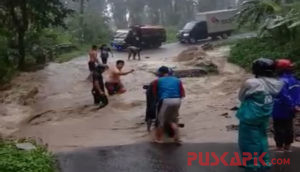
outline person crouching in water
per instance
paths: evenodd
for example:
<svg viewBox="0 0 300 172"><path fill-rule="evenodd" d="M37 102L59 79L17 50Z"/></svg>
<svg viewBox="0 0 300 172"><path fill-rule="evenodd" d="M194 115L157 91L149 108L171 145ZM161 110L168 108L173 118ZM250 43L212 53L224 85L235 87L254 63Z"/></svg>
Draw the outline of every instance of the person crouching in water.
<svg viewBox="0 0 300 172"><path fill-rule="evenodd" d="M294 76L292 71L293 65L291 61L287 59L281 59L276 61L276 67L279 73L280 80L283 81L284 85L279 95L276 97L274 105L273 114L274 140L275 139L277 150L280 151L284 150L286 151L290 151L290 147L293 142L294 138L293 125L293 119L298 108L299 111L300 101L300 83Z"/></svg>
<svg viewBox="0 0 300 172"><path fill-rule="evenodd" d="M105 84L106 87L108 91L109 95L122 94L126 92L126 90L124 87L124 86L121 81L121 76L126 75L127 75L134 72L134 69L131 70L127 72L123 72L122 70L125 64L126 63L122 60L118 60L116 63L116 67L110 69L108 81Z"/></svg>
<svg viewBox="0 0 300 172"><path fill-rule="evenodd" d="M274 97L276 97L280 91L283 85L282 82L274 78L275 68L275 63L272 59L260 58L253 62L252 71L256 78L249 79L245 82L240 90L239 95L239 99L241 103L240 107L236 115L239 120L239 131L238 142L240 150L241 156L247 159L249 152L253 158L242 165L249 171L255 171L270 167L270 159L268 151L267 129L269 125L269 119L272 113L274 101ZM263 159L265 163L258 162L256 163L254 159L259 157L264 154Z"/></svg>
<svg viewBox="0 0 300 172"><path fill-rule="evenodd" d="M159 78L152 83L153 94L159 102L158 109L158 125L155 131L155 142L160 143L162 142L162 137L165 129L171 129L173 133L172 136L175 142L180 143L179 133L178 128L178 121L179 111L181 104L181 99L185 96L185 92L181 81L177 78L173 76L170 76L170 70L167 66L163 66L158 69L158 74Z"/></svg>
<svg viewBox="0 0 300 172"><path fill-rule="evenodd" d="M103 78L102 73L104 73L108 68L108 66L106 65L99 65L97 66L96 66L92 76L93 80L93 83L92 94L94 98L94 103L95 105L99 105L99 108L102 108L108 105L108 99L105 93Z"/></svg>

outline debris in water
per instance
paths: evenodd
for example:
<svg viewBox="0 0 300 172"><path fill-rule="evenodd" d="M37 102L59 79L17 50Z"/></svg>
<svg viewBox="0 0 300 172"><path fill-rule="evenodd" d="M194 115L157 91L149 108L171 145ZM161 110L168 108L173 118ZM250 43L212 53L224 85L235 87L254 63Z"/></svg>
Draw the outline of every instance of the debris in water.
<svg viewBox="0 0 300 172"><path fill-rule="evenodd" d="M206 75L209 73L206 70L202 69L191 69L187 70L180 70L174 71L174 75L177 77L181 78L192 77L201 77Z"/></svg>
<svg viewBox="0 0 300 172"><path fill-rule="evenodd" d="M32 101L34 97L38 94L39 90L37 87L33 87L35 88L32 88L29 92L24 95L21 96L19 101L20 103L21 104L26 105L30 104L30 101Z"/></svg>
<svg viewBox="0 0 300 172"><path fill-rule="evenodd" d="M36 145L35 147L32 143L17 143L16 146L18 149L24 150L28 151L36 149Z"/></svg>
<svg viewBox="0 0 300 172"><path fill-rule="evenodd" d="M209 43L206 43L202 45L201 48L206 51L209 50L213 50L214 47L213 44Z"/></svg>
<svg viewBox="0 0 300 172"><path fill-rule="evenodd" d="M227 125L226 127L227 131L237 131L238 129L238 125L232 124L231 125Z"/></svg>
<svg viewBox="0 0 300 172"><path fill-rule="evenodd" d="M236 106L230 109L232 111L237 111L239 108Z"/></svg>
<svg viewBox="0 0 300 172"><path fill-rule="evenodd" d="M212 73L217 74L219 73L218 66L213 60L213 58L206 54L206 52L200 47L191 47L179 54L175 60L175 61L182 62L186 62L185 65L189 66L193 66L201 69L208 73Z"/></svg>
<svg viewBox="0 0 300 172"><path fill-rule="evenodd" d="M203 48L193 47L189 47L189 48L183 51L179 54L175 60L175 61L182 62L186 61L190 61L196 58L199 59L201 58L202 59L206 57L208 55L201 49Z"/></svg>
<svg viewBox="0 0 300 172"><path fill-rule="evenodd" d="M231 116L229 116L229 113L224 113L220 115L226 118L231 118Z"/></svg>

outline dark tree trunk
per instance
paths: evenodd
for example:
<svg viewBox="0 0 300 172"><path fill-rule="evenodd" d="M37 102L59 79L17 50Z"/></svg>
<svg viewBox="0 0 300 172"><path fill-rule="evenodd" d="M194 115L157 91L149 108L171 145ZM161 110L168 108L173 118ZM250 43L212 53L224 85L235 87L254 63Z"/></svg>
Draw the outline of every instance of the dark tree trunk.
<svg viewBox="0 0 300 172"><path fill-rule="evenodd" d="M8 4L10 8L10 13L12 17L13 21L14 24L16 28L17 36L18 41L17 46L19 54L18 67L20 69L24 68L25 59L26 55L25 47L25 43L24 38L25 40L25 34L28 28L28 24L27 7L27 0L20 0L21 3L17 5L18 4L13 3L13 1ZM21 13L21 14L19 17L17 14L16 9L19 9Z"/></svg>
<svg viewBox="0 0 300 172"><path fill-rule="evenodd" d="M80 0L80 10L79 8L80 14L79 24L80 26L80 41L83 43L85 39L84 30L83 32L84 27L83 29L84 25L84 15L83 17L84 13L84 4L85 0Z"/></svg>
<svg viewBox="0 0 300 172"><path fill-rule="evenodd" d="M19 61L18 65L19 69L23 69L24 67L26 53L25 50L24 41L25 33L21 31L21 32L18 33L18 50L20 57L19 56Z"/></svg>
<svg viewBox="0 0 300 172"><path fill-rule="evenodd" d="M25 34L28 28L27 4L27 0L22 0L22 2L20 6L21 12L21 23L18 28L18 44L20 57L19 62L19 68L22 69L24 68L25 58L26 57L25 44L24 40L25 38Z"/></svg>

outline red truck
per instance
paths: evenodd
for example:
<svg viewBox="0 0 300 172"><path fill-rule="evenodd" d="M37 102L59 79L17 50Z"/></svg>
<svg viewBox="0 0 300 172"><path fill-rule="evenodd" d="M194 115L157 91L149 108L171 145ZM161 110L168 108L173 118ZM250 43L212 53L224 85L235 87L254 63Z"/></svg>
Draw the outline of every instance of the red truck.
<svg viewBox="0 0 300 172"><path fill-rule="evenodd" d="M158 48L163 44L161 43L166 42L166 31L163 27L159 26L152 26L147 25L143 26L133 26L129 28L131 29L125 30L117 30L113 39L111 43L112 47L116 48L117 50L121 50L125 49L129 46L134 46L144 48Z"/></svg>

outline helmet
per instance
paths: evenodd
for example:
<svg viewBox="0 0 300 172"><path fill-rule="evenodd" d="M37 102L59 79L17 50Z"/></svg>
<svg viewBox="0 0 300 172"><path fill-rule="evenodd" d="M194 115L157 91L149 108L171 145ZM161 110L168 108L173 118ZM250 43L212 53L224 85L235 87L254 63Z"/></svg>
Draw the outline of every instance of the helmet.
<svg viewBox="0 0 300 172"><path fill-rule="evenodd" d="M292 69L294 65L291 61L292 60L286 59L280 59L276 61L276 68L280 70L290 70Z"/></svg>
<svg viewBox="0 0 300 172"><path fill-rule="evenodd" d="M256 60L255 60L252 65L252 70L253 74L257 76L257 77L262 76L270 77L274 75L275 69L275 64L274 60L266 58L260 58Z"/></svg>
<svg viewBox="0 0 300 172"><path fill-rule="evenodd" d="M157 73L158 76L160 77L164 75L165 74L169 74L170 73L170 69L169 68L165 66L161 66L158 70Z"/></svg>

